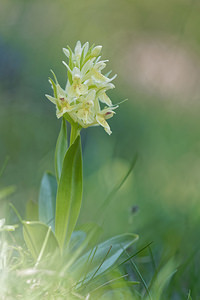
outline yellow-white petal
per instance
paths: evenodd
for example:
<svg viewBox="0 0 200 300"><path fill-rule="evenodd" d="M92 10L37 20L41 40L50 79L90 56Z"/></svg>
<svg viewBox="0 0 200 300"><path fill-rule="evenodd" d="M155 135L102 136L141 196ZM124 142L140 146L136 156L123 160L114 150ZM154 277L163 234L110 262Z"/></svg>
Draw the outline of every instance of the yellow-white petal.
<svg viewBox="0 0 200 300"><path fill-rule="evenodd" d="M77 58L81 56L82 49L81 46L81 42L79 41L77 41L77 43L75 47L75 56L77 56Z"/></svg>
<svg viewBox="0 0 200 300"><path fill-rule="evenodd" d="M61 62L67 67L67 68L70 73L72 73L72 71L69 67L67 63L64 61Z"/></svg>
<svg viewBox="0 0 200 300"><path fill-rule="evenodd" d="M98 56L100 53L102 49L102 47L103 46L99 45L95 47L94 47L91 53L91 56L94 57Z"/></svg>
<svg viewBox="0 0 200 300"><path fill-rule="evenodd" d="M56 104L56 101L57 99L49 95L45 94L45 95L49 101L50 100L52 103Z"/></svg>
<svg viewBox="0 0 200 300"><path fill-rule="evenodd" d="M65 48L63 48L63 51L65 55L69 58L70 54L69 50Z"/></svg>
<svg viewBox="0 0 200 300"><path fill-rule="evenodd" d="M112 132L109 125L106 121L104 117L103 116L98 114L96 117L96 119L100 126L101 125L103 128L104 126L105 131L110 135Z"/></svg>
<svg viewBox="0 0 200 300"><path fill-rule="evenodd" d="M87 42L83 45L82 50L83 52L84 50L84 55L85 57L89 49L89 43Z"/></svg>
<svg viewBox="0 0 200 300"><path fill-rule="evenodd" d="M86 97L85 101L92 101L93 102L95 98L96 94L96 91L94 90L90 90L87 96Z"/></svg>
<svg viewBox="0 0 200 300"><path fill-rule="evenodd" d="M72 76L73 80L79 78L80 78L81 74L80 69L76 67L74 67L72 72Z"/></svg>
<svg viewBox="0 0 200 300"><path fill-rule="evenodd" d="M111 99L107 96L105 92L99 95L99 100L103 103L107 104L108 106L112 106L112 104Z"/></svg>

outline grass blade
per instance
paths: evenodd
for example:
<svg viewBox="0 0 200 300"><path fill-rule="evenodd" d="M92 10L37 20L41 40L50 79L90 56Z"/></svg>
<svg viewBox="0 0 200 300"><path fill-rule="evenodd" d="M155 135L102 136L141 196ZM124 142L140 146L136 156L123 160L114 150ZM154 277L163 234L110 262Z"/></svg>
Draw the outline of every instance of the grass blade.
<svg viewBox="0 0 200 300"><path fill-rule="evenodd" d="M134 157L129 169L120 182L117 184L116 185L110 193L106 198L105 200L98 211L96 217L100 215L105 217L106 216L105 211L111 201L116 194L123 185L131 173L133 169L134 168L137 161L138 156L137 153Z"/></svg>

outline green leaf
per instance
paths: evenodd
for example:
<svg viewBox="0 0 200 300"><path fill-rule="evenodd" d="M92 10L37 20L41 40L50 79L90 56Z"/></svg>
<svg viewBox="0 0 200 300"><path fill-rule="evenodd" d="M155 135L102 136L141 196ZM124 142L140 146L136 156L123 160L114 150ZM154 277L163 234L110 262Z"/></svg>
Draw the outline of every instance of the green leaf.
<svg viewBox="0 0 200 300"><path fill-rule="evenodd" d="M80 61L80 68L81 70L84 64L84 52L86 45L87 44L85 44L82 50Z"/></svg>
<svg viewBox="0 0 200 300"><path fill-rule="evenodd" d="M67 131L66 122L64 118L63 117L62 122L60 132L58 137L56 146L55 155L55 167L57 182L59 182L60 177L62 169L63 161L68 147L67 136Z"/></svg>
<svg viewBox="0 0 200 300"><path fill-rule="evenodd" d="M44 257L50 254L50 255L54 254L59 251L59 247L58 242L54 234L51 230L52 229L45 224L40 222L31 222L23 221L23 233L25 242L33 257L36 261L38 258L40 254L41 256L41 250L43 250L42 256Z"/></svg>
<svg viewBox="0 0 200 300"><path fill-rule="evenodd" d="M87 240L87 249L94 247L98 241L103 231L101 227L94 223L86 223L76 227L76 231L73 231L70 240L69 245L69 249L68 249L71 253L77 250L78 249L80 249L83 244ZM90 236L93 231L92 238L90 239L86 239Z"/></svg>
<svg viewBox="0 0 200 300"><path fill-rule="evenodd" d="M85 62L86 64L86 60L87 62L89 58L90 60L91 53L95 45L94 43L93 46L92 44L88 51L86 57Z"/></svg>
<svg viewBox="0 0 200 300"><path fill-rule="evenodd" d="M57 90L56 85L53 80L49 77L49 81L52 85L54 93L54 97L57 98Z"/></svg>
<svg viewBox="0 0 200 300"><path fill-rule="evenodd" d="M77 271L80 275L85 270L87 270L87 274L85 276L84 283L88 282L109 269L116 263L119 258L127 248L131 246L138 238L138 236L134 234L125 234L116 236L96 246L92 251L90 250L76 261L73 265L73 271Z"/></svg>
<svg viewBox="0 0 200 300"><path fill-rule="evenodd" d="M54 72L53 71L52 69L51 72L53 75L55 82L56 86L58 83L58 81L56 76Z"/></svg>
<svg viewBox="0 0 200 300"><path fill-rule="evenodd" d="M115 289L106 292L98 299L101 300L111 300L109 299L122 300L132 299L134 300L133 295L129 289L127 288L122 289L124 288L119 289L121 288L113 288Z"/></svg>
<svg viewBox="0 0 200 300"><path fill-rule="evenodd" d="M84 231L78 230L77 231L73 231L70 239L69 246L69 251L72 253L81 247L85 240L86 240L87 236L87 235Z"/></svg>
<svg viewBox="0 0 200 300"><path fill-rule="evenodd" d="M169 282L177 271L176 267L177 263L174 259L170 259L160 270L156 275L156 276L151 287L152 300L153 299L162 299L162 294L164 294L164 289L165 287Z"/></svg>
<svg viewBox="0 0 200 300"><path fill-rule="evenodd" d="M54 231L55 225L55 214L56 200L57 184L55 176L50 173L46 172L43 177L41 183L40 191L39 196L39 220L52 227L53 232Z"/></svg>
<svg viewBox="0 0 200 300"><path fill-rule="evenodd" d="M68 45L69 54L70 52L69 59L69 67L71 70L72 71L74 67L73 59L72 56L73 58L73 53L70 47ZM68 79L71 85L73 83L72 79L72 75L70 71L68 69L68 73L67 73L68 75Z"/></svg>
<svg viewBox="0 0 200 300"><path fill-rule="evenodd" d="M58 187L58 190L56 202L56 211L55 230L56 236L62 249L66 240L66 245L69 241L75 226L79 215L82 199L82 156L81 147L80 134L76 139L74 143L70 146L66 154L64 159L63 164L61 175Z"/></svg>
<svg viewBox="0 0 200 300"><path fill-rule="evenodd" d="M191 291L189 289L187 300L192 300L191 293Z"/></svg>

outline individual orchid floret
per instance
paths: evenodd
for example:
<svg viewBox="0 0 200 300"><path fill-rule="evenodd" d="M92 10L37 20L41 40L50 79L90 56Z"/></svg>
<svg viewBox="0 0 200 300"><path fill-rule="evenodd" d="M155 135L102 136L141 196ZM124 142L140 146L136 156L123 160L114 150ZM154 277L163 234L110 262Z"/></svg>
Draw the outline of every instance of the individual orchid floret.
<svg viewBox="0 0 200 300"><path fill-rule="evenodd" d="M119 106L113 106L112 102L106 93L109 90L115 87L112 81L115 79L116 75L111 78L108 77L109 73L106 75L102 74L102 70L106 67L107 60L101 60L101 56L99 56L103 46L93 46L89 47L89 43L87 42L82 46L78 40L73 53L70 47L62 49L68 60L68 65L64 60L63 63L67 69L68 78L65 89L61 88L54 73L52 72L55 80L49 79L54 92L54 96L46 95L49 100L56 105L56 114L58 118L63 117L71 123L77 123L82 129L91 126L101 125L108 134L112 134L110 128L106 120L110 118L115 114L114 110ZM104 108L100 107L104 104Z"/></svg>

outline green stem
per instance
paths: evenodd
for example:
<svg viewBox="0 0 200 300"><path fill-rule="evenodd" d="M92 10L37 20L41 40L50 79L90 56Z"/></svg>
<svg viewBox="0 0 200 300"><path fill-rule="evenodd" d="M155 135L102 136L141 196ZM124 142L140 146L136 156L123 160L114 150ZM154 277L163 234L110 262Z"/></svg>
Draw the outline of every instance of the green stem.
<svg viewBox="0 0 200 300"><path fill-rule="evenodd" d="M71 124L71 129L70 142L70 146L73 144L80 132L80 128L79 125L75 124Z"/></svg>

